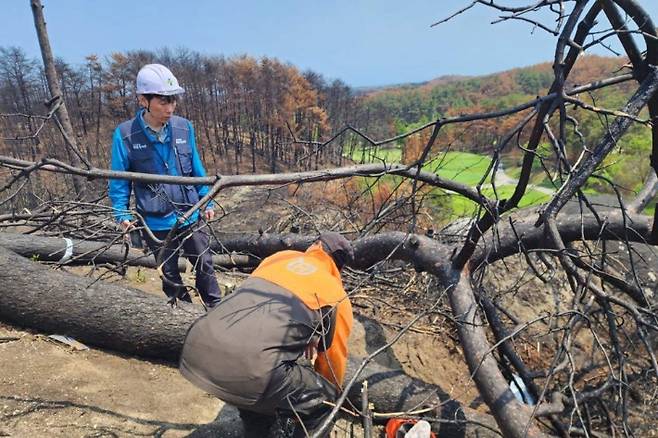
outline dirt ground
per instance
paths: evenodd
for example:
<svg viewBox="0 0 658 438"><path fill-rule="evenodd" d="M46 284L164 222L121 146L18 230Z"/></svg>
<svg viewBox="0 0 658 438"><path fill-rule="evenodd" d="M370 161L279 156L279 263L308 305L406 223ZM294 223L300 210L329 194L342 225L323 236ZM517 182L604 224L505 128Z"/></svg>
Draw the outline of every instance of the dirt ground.
<svg viewBox="0 0 658 438"><path fill-rule="evenodd" d="M180 376L177 370L162 364L137 360L98 350L76 351L65 345L52 341L45 336L2 326L0 330L0 370L0 436L23 437L86 437L153 436L175 437L186 436L200 425L213 420L217 414L220 401L203 393Z"/></svg>
<svg viewBox="0 0 658 438"><path fill-rule="evenodd" d="M202 425L215 419L222 403L188 383L175 369L165 364L136 359L92 348L80 350L51 339L45 334L39 334L0 324L0 432L0 436L23 437L104 437L149 436L176 437L186 436ZM129 283L146 291L162 294L155 271L148 272L131 268L122 283Z"/></svg>

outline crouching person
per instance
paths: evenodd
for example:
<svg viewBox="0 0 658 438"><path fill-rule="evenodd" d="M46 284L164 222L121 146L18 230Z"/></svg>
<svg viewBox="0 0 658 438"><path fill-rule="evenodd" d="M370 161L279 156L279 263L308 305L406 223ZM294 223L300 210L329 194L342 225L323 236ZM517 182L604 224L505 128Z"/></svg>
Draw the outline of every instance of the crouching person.
<svg viewBox="0 0 658 438"><path fill-rule="evenodd" d="M336 232L321 233L319 240L304 252L281 251L263 260L253 274L215 308L194 323L187 334L180 362L180 372L196 386L239 408L247 437L267 437L276 421L276 416L295 420L294 438L311 435L320 428L332 409L331 403L339 396L345 373L347 357L347 341L353 322L351 305L343 287L340 272L345 263L354 258L351 243ZM301 359L313 357L318 353L313 367Z"/></svg>

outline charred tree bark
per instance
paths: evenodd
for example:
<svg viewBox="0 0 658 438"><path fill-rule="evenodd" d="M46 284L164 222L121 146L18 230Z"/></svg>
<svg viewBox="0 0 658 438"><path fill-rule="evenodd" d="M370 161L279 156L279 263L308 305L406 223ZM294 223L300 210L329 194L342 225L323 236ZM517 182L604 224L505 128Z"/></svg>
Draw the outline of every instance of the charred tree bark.
<svg viewBox="0 0 658 438"><path fill-rule="evenodd" d="M461 405L458 401L452 399L439 387L411 377L400 370L391 369L375 363L369 363L361 373L357 383L350 388L349 398L354 404L361 399L361 388L364 380L368 380L368 400L374 403L376 412L403 412L413 408L421 409L426 406L436 405L438 408L420 415L439 419L439 422L433 424L432 430L442 437L481 437L500 436L494 418L490 416ZM357 370L360 361L354 358L349 361L346 375L349 380ZM379 417L375 416L375 422Z"/></svg>
<svg viewBox="0 0 658 438"><path fill-rule="evenodd" d="M651 217L637 214L628 214L624 217L621 211L611 211L607 213L599 212L599 218L592 215L570 214L559 215L557 219L558 230L565 243L581 240L601 240L624 241L644 243L649 242L651 230ZM490 241L482 243L470 261L470 266L474 269L520 252L521 248L528 250L546 248L544 229L534 226L534 218L529 215L517 214L505 224L500 225L496 234L489 235Z"/></svg>
<svg viewBox="0 0 658 438"><path fill-rule="evenodd" d="M76 167L80 166L82 157L76 143L75 135L64 99L52 52L46 27L41 0L31 0L30 4L33 12L35 26L37 33L49 89L51 94L54 98L59 97L61 101L56 113L61 124L61 128L64 139L68 146L70 162ZM78 198L81 199L86 187L86 181L82 178L78 176L73 176L74 187Z"/></svg>

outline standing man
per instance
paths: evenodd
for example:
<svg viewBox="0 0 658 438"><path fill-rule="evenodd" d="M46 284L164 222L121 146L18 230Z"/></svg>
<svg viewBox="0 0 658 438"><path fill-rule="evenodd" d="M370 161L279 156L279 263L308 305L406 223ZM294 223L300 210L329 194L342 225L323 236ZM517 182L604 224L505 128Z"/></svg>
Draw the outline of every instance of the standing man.
<svg viewBox="0 0 658 438"><path fill-rule="evenodd" d="M174 115L177 96L185 92L168 68L159 64L147 64L137 74L136 89L140 109L134 118L120 124L114 131L112 149L111 170L128 171L163 175L204 177L205 171L196 148L194 131L190 121ZM208 186L199 186L155 183L151 184L114 179L109 181L109 195L116 218L124 232L129 231L136 223L148 227L156 238L162 242L184 213L209 191ZM196 270L196 287L205 305L212 308L219 302L221 297L214 271L209 245L209 236L200 228L198 211L191 217L176 230L174 237L163 251L163 290L172 301L176 299L191 302L190 294L184 285L178 269L178 256L181 246ZM135 193L135 207L142 219L136 222L129 209L131 192ZM148 246L157 255L162 245L144 233ZM205 219L210 220L214 218L214 211L210 202L204 213Z"/></svg>
<svg viewBox="0 0 658 438"><path fill-rule="evenodd" d="M347 355L347 341L352 325L352 307L341 282L340 269L354 256L350 242L336 232L322 233L318 242L305 251L282 251L264 259L252 275L214 309L197 320L188 332L180 359L180 372L198 387L239 408L247 437L268 437L277 415L297 421L293 437L304 437L317 431L332 410L330 403L337 399L345 374ZM311 358L318 354L313 367L302 363L302 357Z"/></svg>

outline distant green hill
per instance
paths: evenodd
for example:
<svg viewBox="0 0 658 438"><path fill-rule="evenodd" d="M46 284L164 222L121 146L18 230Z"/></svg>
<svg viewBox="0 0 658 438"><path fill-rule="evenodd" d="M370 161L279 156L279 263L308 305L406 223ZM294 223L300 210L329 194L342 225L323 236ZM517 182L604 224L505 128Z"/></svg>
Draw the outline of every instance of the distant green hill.
<svg viewBox="0 0 658 438"><path fill-rule="evenodd" d="M472 108L489 110L504 108L530 100L546 92L553 79L553 71L549 62L528 67L518 68L485 76L475 77L443 76L421 84L407 84L370 89L365 92L367 104L376 107L383 107L392 117L410 124L418 123L422 120L431 120L441 116L453 115ZM605 77L622 67L624 60L617 58L594 56L581 57L567 84L580 84ZM631 89L627 86L621 86L621 93Z"/></svg>
<svg viewBox="0 0 658 438"><path fill-rule="evenodd" d="M457 75L446 75L431 80L414 83L407 83L378 86L368 86L358 87L353 90L358 94L363 95L371 95L380 92L385 92L393 90L413 89L415 88L428 86L435 86L469 78L469 76Z"/></svg>
<svg viewBox="0 0 658 438"><path fill-rule="evenodd" d="M363 107L371 116L367 131L378 138L397 135L442 117L493 111L512 107L531 100L546 93L553 80L553 73L550 62L479 77L443 77L420 84L411 84L373 89L365 92L362 101ZM650 149L650 129L637 124L618 144L619 148L609 156L601 173L611 177L624 188L637 189L648 172L648 157ZM445 127L439 137L435 147L436 151L457 150L488 154L497 139L521 119L522 113L502 119L475 122L465 125ZM612 57L584 56L579 59L567 82L568 87L584 84L624 72L625 59ZM622 107L636 87L635 83L629 82L578 97L599 107L617 110ZM580 109L571 112L578 124L578 130L589 147L602 136L606 128L607 118ZM568 132L567 152L574 160L582 149L580 137L572 126ZM518 147L505 151L506 166L513 168L523 153ZM610 187L596 183L595 190L609 191ZM547 142L545 149L548 158L551 149ZM528 137L526 132L520 139L522 143ZM405 142L399 142L398 147L403 148Z"/></svg>

